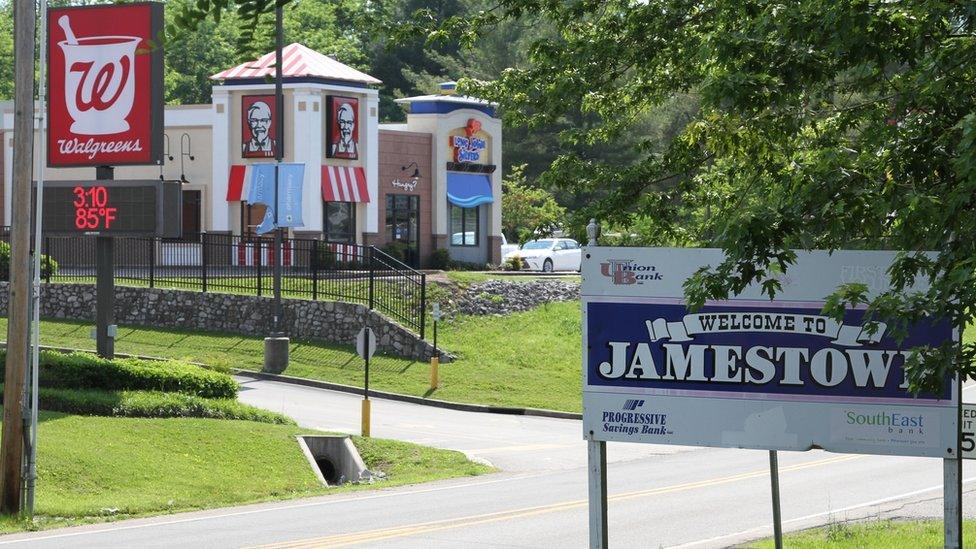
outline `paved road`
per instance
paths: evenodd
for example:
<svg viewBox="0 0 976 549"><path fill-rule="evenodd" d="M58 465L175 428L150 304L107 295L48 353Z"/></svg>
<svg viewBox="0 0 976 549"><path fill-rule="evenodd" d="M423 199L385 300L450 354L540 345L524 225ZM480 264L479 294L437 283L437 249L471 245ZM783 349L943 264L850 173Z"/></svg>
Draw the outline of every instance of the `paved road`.
<svg viewBox="0 0 976 549"><path fill-rule="evenodd" d="M267 545L294 547L583 547L587 543L585 449L577 421L467 413L378 400L373 402L373 436L391 437L464 451L473 457L487 460L504 470L498 474L401 488L194 513L0 538L0 545L45 547L244 547ZM615 547L693 546L721 547L766 534L770 527L767 454L759 451L609 444L610 540ZM941 460L807 453L780 453L783 515L788 530L847 518L938 513L934 499L941 495ZM241 400L292 415L305 427L355 432L359 421L359 397L265 381L245 381ZM976 504L976 471L967 467L967 510Z"/></svg>

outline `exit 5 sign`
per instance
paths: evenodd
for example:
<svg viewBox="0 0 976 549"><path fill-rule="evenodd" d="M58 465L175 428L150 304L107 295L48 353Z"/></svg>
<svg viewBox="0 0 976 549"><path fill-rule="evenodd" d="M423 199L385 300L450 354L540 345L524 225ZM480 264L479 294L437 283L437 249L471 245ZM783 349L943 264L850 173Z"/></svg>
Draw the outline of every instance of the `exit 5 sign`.
<svg viewBox="0 0 976 549"><path fill-rule="evenodd" d="M179 237L181 233L181 184L176 181L144 180L117 180L89 181L57 181L45 182L43 193L43 211L42 230L45 235L142 236Z"/></svg>

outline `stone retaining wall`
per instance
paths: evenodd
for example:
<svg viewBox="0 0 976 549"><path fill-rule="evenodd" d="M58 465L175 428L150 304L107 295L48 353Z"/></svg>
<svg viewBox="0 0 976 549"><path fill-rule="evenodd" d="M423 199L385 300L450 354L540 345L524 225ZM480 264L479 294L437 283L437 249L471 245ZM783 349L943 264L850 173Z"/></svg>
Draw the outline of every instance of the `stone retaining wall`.
<svg viewBox="0 0 976 549"><path fill-rule="evenodd" d="M117 286L115 294L116 323L192 330L228 332L251 336L266 336L271 330L273 303L272 298L216 293L210 293ZM339 302L283 299L283 325L291 338L312 338L350 346L367 318L376 335L378 351L427 362L433 354L433 346L386 317L359 305ZM50 318L95 321L95 288L90 284L42 284L41 317ZM0 282L0 315L6 315L9 295L7 282ZM451 357L443 356L441 361L449 361Z"/></svg>

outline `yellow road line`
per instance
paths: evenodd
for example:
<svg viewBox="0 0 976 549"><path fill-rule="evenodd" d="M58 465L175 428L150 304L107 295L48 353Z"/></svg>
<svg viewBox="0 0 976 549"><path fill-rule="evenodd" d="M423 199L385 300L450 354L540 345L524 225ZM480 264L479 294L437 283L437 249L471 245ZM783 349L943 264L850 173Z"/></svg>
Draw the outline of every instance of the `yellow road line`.
<svg viewBox="0 0 976 549"><path fill-rule="evenodd" d="M589 502L585 499L580 499L539 506L482 514L381 529L322 537L261 546L266 549L286 549L333 548L429 533L461 527L474 526L501 521L575 509L585 507ZM655 495L659 495L727 484L743 480L768 476L769 470L763 469L734 475L658 488L621 493L607 497L609 501L622 501ZM842 455L788 466L780 467L780 473L795 471L853 460L865 457L861 455Z"/></svg>

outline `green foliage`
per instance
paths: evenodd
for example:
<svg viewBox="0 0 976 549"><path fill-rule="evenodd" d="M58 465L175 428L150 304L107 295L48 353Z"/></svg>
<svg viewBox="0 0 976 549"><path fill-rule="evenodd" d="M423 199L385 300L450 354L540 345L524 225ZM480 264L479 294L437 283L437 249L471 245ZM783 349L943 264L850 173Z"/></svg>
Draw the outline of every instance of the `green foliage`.
<svg viewBox="0 0 976 549"><path fill-rule="evenodd" d="M409 252L409 247L406 243L398 241L392 241L387 243L383 246L382 251L388 255L401 262L406 261L407 255Z"/></svg>
<svg viewBox="0 0 976 549"><path fill-rule="evenodd" d="M502 270L511 271L520 271L524 266L522 258L517 255L513 255L504 260L501 266Z"/></svg>
<svg viewBox="0 0 976 549"><path fill-rule="evenodd" d="M14 91L13 81L14 67L14 49L13 2L9 0L0 1L0 75L4 75L0 78L0 98L12 98Z"/></svg>
<svg viewBox="0 0 976 549"><path fill-rule="evenodd" d="M11 248L9 243L0 241L0 280L9 281L11 252ZM58 265L56 261L48 255L41 255L41 278L52 276L57 273Z"/></svg>
<svg viewBox="0 0 976 549"><path fill-rule="evenodd" d="M597 198L586 212L606 224L630 227L636 219L652 219L657 241L714 245L726 251L725 261L696 273L685 285L691 307L727 298L756 283L771 297L779 290L776 277L796 261L792 249L876 248L906 250L889 269L892 290L860 298L869 317L897 327L938 316L962 326L976 309L976 100L976 15L969 4L942 0L890 3L807 0L792 3L742 2L541 2L537 0L502 0L477 17L450 19L435 27L417 18L413 23L430 36L471 42L492 32L501 20L548 25L559 33L534 40L525 63L507 70L492 82L461 81L462 90L500 103L509 124L536 128L582 112L588 122L562 132L560 140L578 146L612 143L633 130L634 122L666 108L676 110L665 132L628 143L635 153L622 162L569 152L552 164L546 180ZM918 362L909 366L914 389L935 389L947 370L975 375L976 344L919 349ZM918 294L911 289L916 281L931 281L931 289Z"/></svg>
<svg viewBox="0 0 976 549"><path fill-rule="evenodd" d="M521 244L541 236L549 236L563 223L566 209L559 205L551 193L545 189L528 186L525 174L525 165L513 167L503 182L502 213L502 229L510 241Z"/></svg>
<svg viewBox="0 0 976 549"><path fill-rule="evenodd" d="M451 259L448 250L445 248L440 248L433 251L430 255L428 264L431 269L447 270L450 269Z"/></svg>
<svg viewBox="0 0 976 549"><path fill-rule="evenodd" d="M41 387L39 394L39 406L44 410L82 415L126 417L160 418L187 417L244 420L294 426L295 422L286 416L244 404L233 398L219 398L213 399L178 393L150 391L109 391L86 389Z"/></svg>
<svg viewBox="0 0 976 549"><path fill-rule="evenodd" d="M50 351L41 351L40 385L44 387L80 389L121 390L138 390L172 392L207 398L236 398L238 385L229 375L204 369L178 360L152 361L129 358L109 360L91 354L78 352L67 354ZM6 351L0 353L0 361L5 365Z"/></svg>

